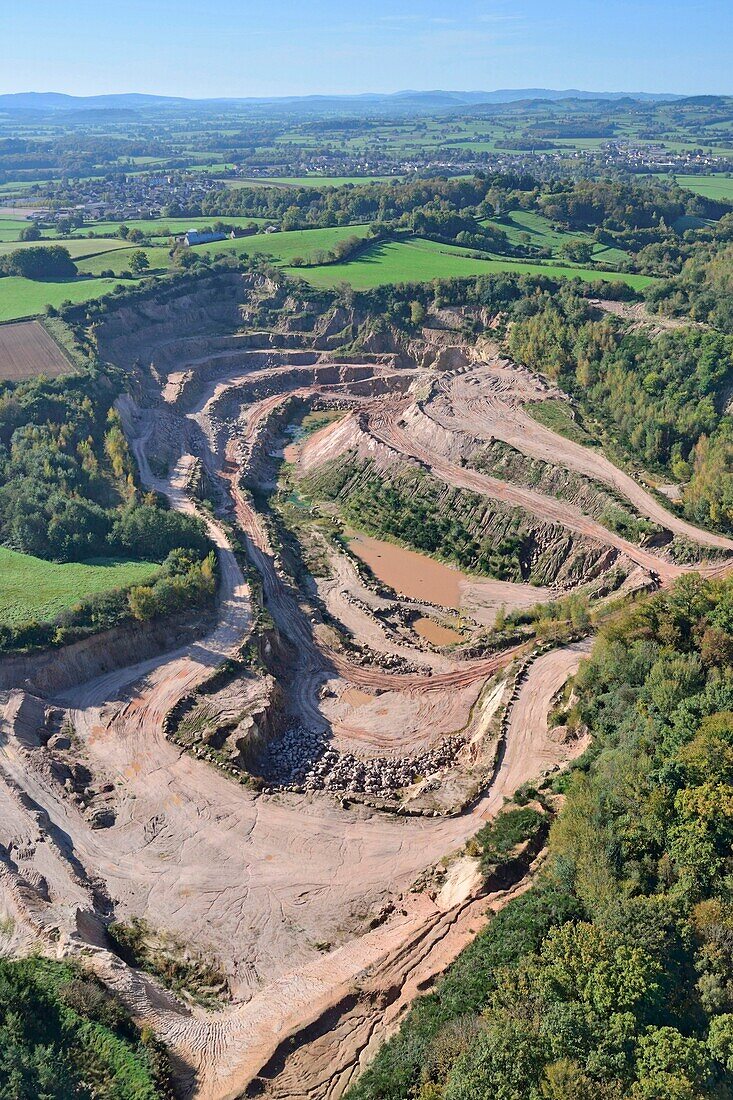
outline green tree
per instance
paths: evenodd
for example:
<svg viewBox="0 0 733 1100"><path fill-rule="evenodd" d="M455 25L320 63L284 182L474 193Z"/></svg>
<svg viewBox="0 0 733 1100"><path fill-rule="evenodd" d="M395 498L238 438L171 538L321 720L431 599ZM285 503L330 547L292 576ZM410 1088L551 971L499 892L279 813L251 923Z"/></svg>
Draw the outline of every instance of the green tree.
<svg viewBox="0 0 733 1100"><path fill-rule="evenodd" d="M148 258L144 250L140 249L132 252L129 258L129 267L131 272L136 275L141 275L150 267Z"/></svg>

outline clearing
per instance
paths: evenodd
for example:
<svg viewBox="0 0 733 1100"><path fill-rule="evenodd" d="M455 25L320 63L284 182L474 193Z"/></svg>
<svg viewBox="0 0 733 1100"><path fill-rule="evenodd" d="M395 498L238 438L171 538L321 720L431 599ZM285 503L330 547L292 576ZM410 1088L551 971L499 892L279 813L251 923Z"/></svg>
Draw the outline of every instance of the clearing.
<svg viewBox="0 0 733 1100"><path fill-rule="evenodd" d="M0 547L0 623L18 624L32 618L42 621L51 620L87 596L146 581L161 568L157 563L113 559L94 559L84 562L56 563Z"/></svg>
<svg viewBox="0 0 733 1100"><path fill-rule="evenodd" d="M710 174L708 175L679 175L675 177L678 184L682 187L711 199L733 203L733 175Z"/></svg>
<svg viewBox="0 0 733 1100"><path fill-rule="evenodd" d="M43 312L46 306L50 305L57 308L65 302L81 303L98 298L109 293L120 284L118 280L109 278L95 279L79 279L59 281L42 281L32 280L19 276L10 276L0 279L0 321L6 321L34 317Z"/></svg>

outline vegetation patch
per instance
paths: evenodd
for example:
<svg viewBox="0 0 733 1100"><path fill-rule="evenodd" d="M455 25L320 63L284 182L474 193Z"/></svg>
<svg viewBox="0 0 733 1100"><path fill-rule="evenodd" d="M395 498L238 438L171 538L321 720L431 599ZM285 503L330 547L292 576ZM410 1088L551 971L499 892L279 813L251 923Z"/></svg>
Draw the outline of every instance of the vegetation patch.
<svg viewBox="0 0 733 1100"><path fill-rule="evenodd" d="M56 563L0 547L0 624L17 625L29 619L44 620L53 619L88 597L119 588L124 588L149 581L160 569L160 565L152 562L109 559L95 559L84 562Z"/></svg>
<svg viewBox="0 0 733 1100"><path fill-rule="evenodd" d="M113 922L108 928L108 933L121 957L130 965L142 969L158 978L167 988L199 1004L209 1007L217 1007L224 1001L229 1000L229 990L226 977L218 964L201 953L188 948L183 942L166 932L154 930L144 919L134 918L129 922Z"/></svg>
<svg viewBox="0 0 733 1100"><path fill-rule="evenodd" d="M360 461L348 454L301 480L300 484L306 495L336 503L346 520L358 530L404 544L409 548L431 554L466 571L492 576L504 580L550 583L570 558L575 569L583 570L582 552L575 555L575 543L567 531L554 526L541 547L536 542L535 529L540 522L521 510L502 505L479 494L446 486L418 468L401 464L386 475L381 474L370 460Z"/></svg>
<svg viewBox="0 0 733 1100"><path fill-rule="evenodd" d="M138 1030L121 1002L92 975L72 964L33 958L21 960L0 959L0 1096L5 1100L35 1099L44 1100L168 1100L172 1097L170 1069L163 1049L146 1030Z"/></svg>
<svg viewBox="0 0 733 1100"><path fill-rule="evenodd" d="M512 325L506 345L514 359L551 376L572 392L586 414L603 425L611 445L617 447L628 461L662 473L675 483L683 482L683 509L688 518L703 525L733 531L733 419L727 409L733 380L733 336L690 326L652 336L648 331L630 331L608 319L596 320L587 306L558 296L551 301L542 294L525 311L530 314Z"/></svg>
<svg viewBox="0 0 733 1100"><path fill-rule="evenodd" d="M492 821L486 824L471 840L467 846L467 854L479 856L482 873L486 879L493 878L499 875L515 860L519 849L529 843L535 843L545 835L549 824L547 815L528 806L504 810Z"/></svg>
<svg viewBox="0 0 733 1100"><path fill-rule="evenodd" d="M566 402L556 399L549 399L542 401L529 403L525 408L529 415L542 424L558 434L562 435L574 442L586 446L600 446L600 442L585 426L580 415Z"/></svg>

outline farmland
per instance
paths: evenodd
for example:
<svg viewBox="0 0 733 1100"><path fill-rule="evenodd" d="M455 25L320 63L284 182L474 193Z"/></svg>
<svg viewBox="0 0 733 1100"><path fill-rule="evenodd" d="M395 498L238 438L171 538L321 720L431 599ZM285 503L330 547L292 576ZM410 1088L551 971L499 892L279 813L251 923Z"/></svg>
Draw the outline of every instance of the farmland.
<svg viewBox="0 0 733 1100"><path fill-rule="evenodd" d="M261 234L229 240L217 241L195 247L194 254L213 256L220 254L243 255L261 254L271 256L276 263L289 264L296 257L307 258L314 253L330 251L338 242L352 236L365 237L369 226L361 225L309 230L295 230L281 233ZM112 270L117 275L128 267L128 255L122 250L113 255L97 255L79 263L79 268L83 273L97 275L104 270ZM144 248L151 271L164 272L170 267L170 249L167 244Z"/></svg>
<svg viewBox="0 0 733 1100"><path fill-rule="evenodd" d="M59 244L68 251L72 259L76 259L112 251L131 246L126 241L120 238L75 238L58 240L54 239L53 244ZM8 241L0 243L0 256L6 255L16 250L37 247L48 242L43 241Z"/></svg>
<svg viewBox="0 0 733 1100"><path fill-rule="evenodd" d="M40 323L35 321L0 326L0 382L15 382L41 374L47 377L54 377L67 372L71 369L70 363Z"/></svg>
<svg viewBox="0 0 733 1100"><path fill-rule="evenodd" d="M118 221L100 221L85 226L83 231L90 230L97 235L116 234L122 223L130 230L138 230L148 237L166 237L176 234L184 234L187 230L211 227L214 218L190 216L192 217L169 218L125 219ZM265 218L228 216L225 220L228 225L243 228L252 224L264 224Z"/></svg>
<svg viewBox="0 0 733 1100"><path fill-rule="evenodd" d="M137 583L143 583L154 575L160 567L154 563L111 559L100 559L87 562L59 564L0 547L0 623L13 625L34 618L41 622L51 620L88 596Z"/></svg>
<svg viewBox="0 0 733 1100"><path fill-rule="evenodd" d="M75 303L79 303L98 298L112 291L119 283L113 279L83 279L64 281L36 281L17 276L0 279L0 321L5 321L36 316L43 312L46 305L57 307L67 300Z"/></svg>
<svg viewBox="0 0 733 1100"><path fill-rule="evenodd" d="M650 277L578 267L523 262L487 255L487 259L474 259L465 250L420 239L413 240L378 242L355 258L339 264L325 265L302 269L290 268L288 273L302 277L314 286L331 287L343 281L350 283L355 289L366 289L392 283L422 282L437 279L463 278L506 272L522 275L543 275L553 278L578 278L585 281L623 281L638 290L654 282Z"/></svg>
<svg viewBox="0 0 733 1100"><path fill-rule="evenodd" d="M681 186L709 198L733 203L733 176L729 175L712 174L708 175L676 175L676 181Z"/></svg>

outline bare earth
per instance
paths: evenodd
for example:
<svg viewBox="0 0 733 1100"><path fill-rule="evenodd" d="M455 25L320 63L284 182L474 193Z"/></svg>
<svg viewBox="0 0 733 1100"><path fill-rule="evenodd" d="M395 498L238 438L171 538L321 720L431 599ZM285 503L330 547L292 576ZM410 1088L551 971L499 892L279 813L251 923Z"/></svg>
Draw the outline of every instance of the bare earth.
<svg viewBox="0 0 733 1100"><path fill-rule="evenodd" d="M55 377L63 373L69 373L73 368L58 346L38 321L28 321L4 325L0 325L0 381L11 381L15 382L40 375Z"/></svg>

